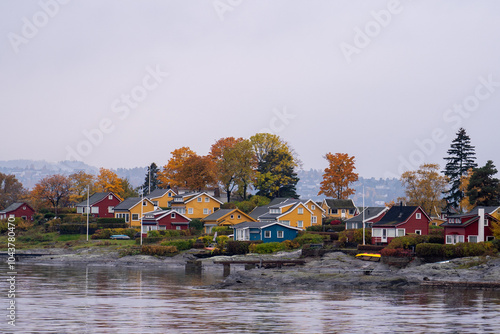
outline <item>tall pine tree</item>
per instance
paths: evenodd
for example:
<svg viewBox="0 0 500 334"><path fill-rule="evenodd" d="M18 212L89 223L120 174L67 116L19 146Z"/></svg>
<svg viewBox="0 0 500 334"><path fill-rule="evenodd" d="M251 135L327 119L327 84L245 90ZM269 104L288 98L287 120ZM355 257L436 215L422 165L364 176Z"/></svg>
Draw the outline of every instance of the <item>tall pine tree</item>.
<svg viewBox="0 0 500 334"><path fill-rule="evenodd" d="M465 129L461 128L457 133L457 137L453 140L450 149L446 152L450 155L444 158L447 162L445 167L444 174L449 178L450 188L448 191L444 192L446 201L447 201L449 207L460 208L460 202L465 196L464 192L460 189L461 177L467 174L468 169L477 167L477 163L475 163L475 147L470 145L470 138L466 133Z"/></svg>
<svg viewBox="0 0 500 334"><path fill-rule="evenodd" d="M144 196L148 195L148 194L156 189L160 188L159 185L160 183L158 179L158 174L159 170L156 164L154 162L149 166L148 166L145 178L145 181L142 187Z"/></svg>

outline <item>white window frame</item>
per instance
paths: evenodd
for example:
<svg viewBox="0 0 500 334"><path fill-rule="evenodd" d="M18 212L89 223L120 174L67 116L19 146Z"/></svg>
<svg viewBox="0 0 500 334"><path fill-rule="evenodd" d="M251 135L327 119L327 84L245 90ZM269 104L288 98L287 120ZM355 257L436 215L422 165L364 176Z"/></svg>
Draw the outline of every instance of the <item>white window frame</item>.
<svg viewBox="0 0 500 334"><path fill-rule="evenodd" d="M197 202L202 202L202 198L200 197L198 197L197 200Z"/></svg>
<svg viewBox="0 0 500 334"><path fill-rule="evenodd" d="M416 213L416 217L415 218L419 220L421 219L421 213Z"/></svg>
<svg viewBox="0 0 500 334"><path fill-rule="evenodd" d="M422 235L422 230L415 230L415 234L420 235Z"/></svg>
<svg viewBox="0 0 500 334"><path fill-rule="evenodd" d="M114 206L108 206L108 213L114 213Z"/></svg>
<svg viewBox="0 0 500 334"><path fill-rule="evenodd" d="M487 236L486 239L486 241L491 241L495 239L495 237L493 236Z"/></svg>
<svg viewBox="0 0 500 334"><path fill-rule="evenodd" d="M142 204L143 206L147 206L147 201L143 201Z"/></svg>
<svg viewBox="0 0 500 334"><path fill-rule="evenodd" d="M237 219L241 219L241 215L239 215L238 214Z"/></svg>
<svg viewBox="0 0 500 334"><path fill-rule="evenodd" d="M113 195L108 195L108 200L112 200L113 199Z"/></svg>
<svg viewBox="0 0 500 334"><path fill-rule="evenodd" d="M230 215L230 219L234 219L234 215Z"/></svg>
<svg viewBox="0 0 500 334"><path fill-rule="evenodd" d="M316 216L312 216L311 218L311 222L312 224L316 224L317 222L317 217Z"/></svg>
<svg viewBox="0 0 500 334"><path fill-rule="evenodd" d="M282 224L288 226L290 226L290 221L288 220L283 220L279 222Z"/></svg>
<svg viewBox="0 0 500 334"><path fill-rule="evenodd" d="M159 206L159 202L157 201L153 201L153 205L155 206Z"/></svg>
<svg viewBox="0 0 500 334"><path fill-rule="evenodd" d="M205 202L208 202L206 203L210 202L210 198L209 197L205 197Z"/></svg>
<svg viewBox="0 0 500 334"><path fill-rule="evenodd" d="M181 226L176 226L176 230L181 230Z"/></svg>
<svg viewBox="0 0 500 334"><path fill-rule="evenodd" d="M264 238L271 238L271 231L267 230L265 231L264 232Z"/></svg>
<svg viewBox="0 0 500 334"><path fill-rule="evenodd" d="M301 207L299 208L298 209L298 214L303 214L303 210L304 211L302 207Z"/></svg>
<svg viewBox="0 0 500 334"><path fill-rule="evenodd" d="M99 213L99 207L94 207L93 205L91 208L91 212L90 213L100 214Z"/></svg>
<svg viewBox="0 0 500 334"><path fill-rule="evenodd" d="M284 238L284 231L277 231L277 238L281 239Z"/></svg>
<svg viewBox="0 0 500 334"><path fill-rule="evenodd" d="M204 208L203 210L203 214L206 215L210 214L210 210L208 208Z"/></svg>
<svg viewBox="0 0 500 334"><path fill-rule="evenodd" d="M478 236L476 235L469 235L468 238L468 242L471 243L477 243L478 241ZM475 241L472 241L471 238L474 239L475 237Z"/></svg>
<svg viewBox="0 0 500 334"><path fill-rule="evenodd" d="M315 205L311 205L311 210L315 210Z"/></svg>
<svg viewBox="0 0 500 334"><path fill-rule="evenodd" d="M304 221L300 220L298 221L297 222L297 227L302 228L303 228L303 222Z"/></svg>
<svg viewBox="0 0 500 334"><path fill-rule="evenodd" d="M194 209L192 208L188 208L188 214L190 215L194 214Z"/></svg>
<svg viewBox="0 0 500 334"><path fill-rule="evenodd" d="M139 221L139 214L135 213L133 213L132 216L132 221ZM135 216L135 220L134 218Z"/></svg>
<svg viewBox="0 0 500 334"><path fill-rule="evenodd" d="M171 213L171 218L175 218L176 216L176 214L175 213Z"/></svg>
<svg viewBox="0 0 500 334"><path fill-rule="evenodd" d="M397 237L402 237L406 235L406 232L404 228L398 228L397 231Z"/></svg>
<svg viewBox="0 0 500 334"><path fill-rule="evenodd" d="M159 225L158 230L166 230L166 226L164 225Z"/></svg>

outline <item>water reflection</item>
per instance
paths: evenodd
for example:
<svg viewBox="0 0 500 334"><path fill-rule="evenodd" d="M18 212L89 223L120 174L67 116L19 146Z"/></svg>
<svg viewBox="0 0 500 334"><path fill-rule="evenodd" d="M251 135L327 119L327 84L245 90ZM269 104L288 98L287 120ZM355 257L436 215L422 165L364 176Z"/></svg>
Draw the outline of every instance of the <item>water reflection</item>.
<svg viewBox="0 0 500 334"><path fill-rule="evenodd" d="M216 283L222 279L222 271L189 273L184 268L172 269L148 268L26 266L18 266L18 293L16 301L18 306L18 332L37 333L288 333L401 333L497 333L496 319L500 310L500 291L490 290L479 290L422 288L398 290L374 290L336 289L332 287L331 291L301 291L217 290L201 288L207 285ZM2 323L1 332L7 332L6 323ZM7 286L5 282L1 282L0 286L4 292Z"/></svg>

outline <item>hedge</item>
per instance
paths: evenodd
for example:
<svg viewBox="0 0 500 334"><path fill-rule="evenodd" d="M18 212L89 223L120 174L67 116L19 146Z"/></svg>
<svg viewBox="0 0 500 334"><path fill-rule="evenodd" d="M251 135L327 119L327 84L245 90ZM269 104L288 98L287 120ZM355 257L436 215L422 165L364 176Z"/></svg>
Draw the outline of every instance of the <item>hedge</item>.
<svg viewBox="0 0 500 334"><path fill-rule="evenodd" d="M112 224L125 224L125 219L123 218L106 218L102 217L97 219L97 223L100 227L101 226Z"/></svg>
<svg viewBox="0 0 500 334"><path fill-rule="evenodd" d="M87 232L87 225L81 224L62 224L60 225L59 226L59 232L61 235L74 234L86 234ZM89 224L89 234L94 234L97 230L96 226L92 227L91 228Z"/></svg>
<svg viewBox="0 0 500 334"><path fill-rule="evenodd" d="M251 244L249 247L249 251L253 253L263 254L267 254L274 253L278 251L281 251L286 250L286 245L280 242L268 242L270 243L255 244Z"/></svg>
<svg viewBox="0 0 500 334"><path fill-rule="evenodd" d="M423 243L416 246L416 256L424 258L444 258L448 259L464 257L477 256L489 255L495 252L495 246L490 242L482 242L480 243L460 243L453 245L445 245L433 243Z"/></svg>
<svg viewBox="0 0 500 334"><path fill-rule="evenodd" d="M174 246L170 246L150 245L143 245L141 248L141 254L147 255L160 256L170 256L175 254L178 253L178 249Z"/></svg>
<svg viewBox="0 0 500 334"><path fill-rule="evenodd" d="M386 248L385 248L380 251L380 252L382 256L387 257L412 257L412 253L411 250L400 248L394 249Z"/></svg>

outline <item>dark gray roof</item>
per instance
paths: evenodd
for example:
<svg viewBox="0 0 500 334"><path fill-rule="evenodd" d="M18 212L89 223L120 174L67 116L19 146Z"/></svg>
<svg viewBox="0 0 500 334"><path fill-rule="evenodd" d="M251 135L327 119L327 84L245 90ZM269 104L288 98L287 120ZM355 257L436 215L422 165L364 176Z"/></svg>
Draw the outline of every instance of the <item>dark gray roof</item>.
<svg viewBox="0 0 500 334"><path fill-rule="evenodd" d="M114 210L128 210L134 206L141 201L141 198L139 197L129 197L116 206L115 206Z"/></svg>
<svg viewBox="0 0 500 334"><path fill-rule="evenodd" d="M0 210L2 212L8 212L13 211L17 209L24 204L26 203L22 202L17 202L15 203L14 203L10 205L6 208L4 210Z"/></svg>
<svg viewBox="0 0 500 334"><path fill-rule="evenodd" d="M478 206L474 208L470 211L471 212L461 214L453 215L449 215L448 218L456 218L463 217L467 216L478 215L478 210L480 209L484 209L484 211L486 214L490 214L490 215L496 211L500 206Z"/></svg>
<svg viewBox="0 0 500 334"><path fill-rule="evenodd" d="M259 217L269 212L269 205L264 205L266 206L259 206L254 208L249 214L251 217L257 220L259 219Z"/></svg>
<svg viewBox="0 0 500 334"><path fill-rule="evenodd" d="M150 199L152 198L161 197L167 193L170 189L156 189L151 192L151 193L144 197Z"/></svg>
<svg viewBox="0 0 500 334"><path fill-rule="evenodd" d="M92 205L100 201L108 196L109 192L98 192L100 193L95 193L91 196L89 198L89 205ZM85 200L80 203L75 206L81 207L80 206L86 207L87 205L87 200Z"/></svg>
<svg viewBox="0 0 500 334"><path fill-rule="evenodd" d="M276 224L278 224L286 227L290 229L298 230L302 230L299 228L293 227L280 224L277 222L262 222L256 221L258 222L244 222L231 226L230 227L234 229L249 228L259 228L259 229L265 226Z"/></svg>
<svg viewBox="0 0 500 334"><path fill-rule="evenodd" d="M203 220L216 220L231 212L235 210L236 209L220 209L218 210L217 210L213 213L202 219Z"/></svg>
<svg viewBox="0 0 500 334"><path fill-rule="evenodd" d="M384 207L366 207L365 216L365 221L371 220L372 219L378 216L383 211L387 208ZM351 223L358 223L356 222L362 223L363 221L363 212L360 213L360 214L349 219L345 221Z"/></svg>
<svg viewBox="0 0 500 334"><path fill-rule="evenodd" d="M329 209L355 209L356 207L352 199L342 200L344 199L325 199L326 204L331 208Z"/></svg>
<svg viewBox="0 0 500 334"><path fill-rule="evenodd" d="M373 227L386 226L395 226L400 224L404 222L417 210L418 206L399 206L395 205L387 212L381 220L377 222L372 225Z"/></svg>

